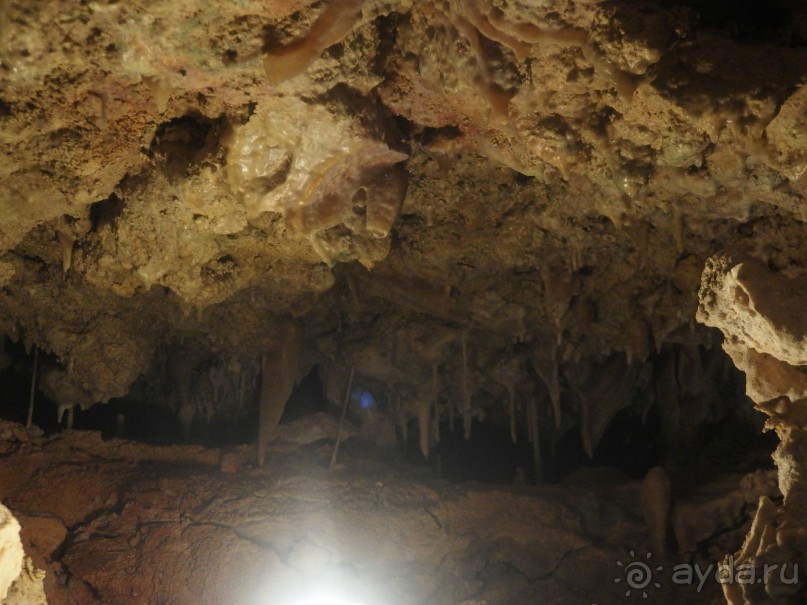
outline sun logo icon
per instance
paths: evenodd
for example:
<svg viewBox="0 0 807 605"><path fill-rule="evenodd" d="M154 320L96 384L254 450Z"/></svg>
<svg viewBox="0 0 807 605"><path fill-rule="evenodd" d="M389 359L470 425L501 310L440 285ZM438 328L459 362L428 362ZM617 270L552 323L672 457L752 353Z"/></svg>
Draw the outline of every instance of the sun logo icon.
<svg viewBox="0 0 807 605"><path fill-rule="evenodd" d="M654 572L661 572L664 568L660 565L655 568L651 567L650 560L652 557L652 553L648 552L644 561L637 559L635 552L632 549L629 553L631 559L627 564L617 560L617 566L623 569L623 577L618 577L613 581L618 584L624 580L627 586L625 596L630 597L633 591L640 593L645 600L649 596L646 589L652 585L656 589L660 588L661 584L654 579Z"/></svg>

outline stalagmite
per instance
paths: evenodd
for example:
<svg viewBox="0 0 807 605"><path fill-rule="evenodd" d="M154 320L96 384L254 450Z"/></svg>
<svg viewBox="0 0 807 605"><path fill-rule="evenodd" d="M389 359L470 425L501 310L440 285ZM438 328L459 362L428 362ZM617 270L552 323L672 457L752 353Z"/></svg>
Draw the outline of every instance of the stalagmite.
<svg viewBox="0 0 807 605"><path fill-rule="evenodd" d="M671 499L671 486L669 476L666 470L661 467L653 467L646 475L642 483L640 494L641 509L648 532L652 552L662 558L666 551L666 537L670 519Z"/></svg>
<svg viewBox="0 0 807 605"><path fill-rule="evenodd" d="M265 351L262 358L262 378L259 408L258 465L263 466L265 459L266 447L271 434L277 426L293 389L296 379L303 338L303 324L297 320L290 320L283 325L277 338Z"/></svg>

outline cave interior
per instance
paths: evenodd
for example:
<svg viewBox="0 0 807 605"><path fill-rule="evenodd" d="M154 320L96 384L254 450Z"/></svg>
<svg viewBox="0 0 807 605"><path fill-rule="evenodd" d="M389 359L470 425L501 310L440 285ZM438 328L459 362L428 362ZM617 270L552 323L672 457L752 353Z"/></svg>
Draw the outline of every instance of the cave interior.
<svg viewBox="0 0 807 605"><path fill-rule="evenodd" d="M632 602L797 605L807 597L807 436L807 276L807 5L801 0L233 0L210 4L195 0L0 0L0 602L4 605L351 605L600 605Z"/></svg>

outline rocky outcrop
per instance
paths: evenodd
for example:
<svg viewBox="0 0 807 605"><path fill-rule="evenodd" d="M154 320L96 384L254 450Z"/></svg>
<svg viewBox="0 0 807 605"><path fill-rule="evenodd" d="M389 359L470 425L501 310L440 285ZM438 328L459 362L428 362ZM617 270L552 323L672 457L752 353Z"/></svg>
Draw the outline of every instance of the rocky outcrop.
<svg viewBox="0 0 807 605"><path fill-rule="evenodd" d="M11 585L22 571L23 551L19 536L20 527L18 521L5 506L0 505L0 600L4 600Z"/></svg>
<svg viewBox="0 0 807 605"><path fill-rule="evenodd" d="M20 537L20 525L17 519L6 506L0 503L0 602L4 605L47 605L43 580L46 574L41 570L36 568L29 557L25 554Z"/></svg>
<svg viewBox="0 0 807 605"><path fill-rule="evenodd" d="M759 410L768 416L765 428L776 431L781 442L774 455L778 470L779 486L785 499L779 510L767 498L762 498L751 532L735 560L762 573L767 568L764 584L727 584L726 596L732 605L763 603L796 603L803 599L805 581L797 577L807 563L807 485L804 480L807 458L807 394L805 390L807 363L804 346L807 329L801 309L807 290L807 280L801 270L775 271L754 257L738 254L721 254L709 260L703 277L698 314L699 321L721 329L725 338L723 347L746 376L747 391Z"/></svg>

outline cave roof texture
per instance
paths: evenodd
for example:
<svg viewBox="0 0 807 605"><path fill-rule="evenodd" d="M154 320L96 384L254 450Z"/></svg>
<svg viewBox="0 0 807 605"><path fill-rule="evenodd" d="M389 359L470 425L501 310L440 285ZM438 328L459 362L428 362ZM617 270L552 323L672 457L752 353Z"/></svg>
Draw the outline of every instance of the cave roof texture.
<svg viewBox="0 0 807 605"><path fill-rule="evenodd" d="M0 5L0 332L48 355L40 385L58 405L86 407L128 394L134 383L177 352L234 374L255 364L294 318L305 325L298 379L316 365L337 402L351 366L359 382L416 417L438 374L443 394L472 415L513 389L544 393L537 421L559 427L574 410L562 409L558 385L563 376L592 377L592 367L612 367L620 375L668 343L711 345L712 333L695 325L698 289L706 260L720 250L741 249L775 271L797 271L805 258L807 195L807 13L800 2L763 3L764 11L744 3L593 0L247 0L205 3L195 0L113 1L11 0ZM592 419L583 443L592 450L602 428ZM222 397L210 413L230 414L233 403Z"/></svg>

